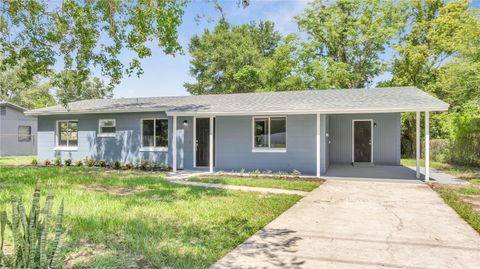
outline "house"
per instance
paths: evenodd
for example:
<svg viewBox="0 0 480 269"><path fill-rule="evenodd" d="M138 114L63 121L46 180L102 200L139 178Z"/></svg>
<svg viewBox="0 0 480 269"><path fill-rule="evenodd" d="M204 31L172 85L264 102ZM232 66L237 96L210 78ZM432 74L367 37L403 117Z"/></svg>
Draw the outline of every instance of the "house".
<svg viewBox="0 0 480 269"><path fill-rule="evenodd" d="M0 156L20 156L35 155L37 152L36 142L37 122L37 118L32 116L27 116L23 114L27 109L13 103L4 101L0 101Z"/></svg>
<svg viewBox="0 0 480 269"><path fill-rule="evenodd" d="M400 112L417 112L417 124L421 112L425 113L425 140L429 142L429 112L447 110L449 105L414 87L299 91L168 97L101 99L80 101L69 104L67 109L61 106L55 106L28 111L27 115L37 115L39 124L38 137L38 159L43 160L58 156L75 160L90 157L96 159L129 161L148 160L169 164L173 170L207 168L211 171L218 170L254 170L291 171L295 168L304 174L321 176L325 174L330 164L336 163L362 165L400 165Z"/></svg>

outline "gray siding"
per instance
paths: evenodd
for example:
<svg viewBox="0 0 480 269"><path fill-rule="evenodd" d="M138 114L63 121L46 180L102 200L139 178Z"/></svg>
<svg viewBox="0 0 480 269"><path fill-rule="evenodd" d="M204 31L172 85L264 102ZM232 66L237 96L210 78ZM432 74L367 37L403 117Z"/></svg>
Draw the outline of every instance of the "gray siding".
<svg viewBox="0 0 480 269"><path fill-rule="evenodd" d="M377 114L352 114L330 115L330 120L329 125L330 131L329 135L330 141L330 163L352 163L352 119L373 119L373 122L377 124L377 128L373 128L373 160L375 164L400 165L400 113L379 113Z"/></svg>
<svg viewBox="0 0 480 269"><path fill-rule="evenodd" d="M64 159L80 160L89 157L98 160L104 160L109 161L116 160L120 160L124 162L140 160L154 160L160 163L164 163L171 164L171 155L166 151L141 151L141 119L146 118L166 118L166 114L162 112L156 113L135 113L101 114L68 115L48 116L39 116L38 145L39 149L38 156L39 160L52 159L58 156ZM191 152L193 148L191 143L192 135L192 128L191 117L179 117L177 120L177 163L179 168L190 168L192 161ZM55 150L55 142L56 120L78 120L78 150L73 151L59 150ZM117 132L115 137L97 137L99 119L116 119L116 128ZM172 119L170 116L169 121L169 145L168 150L171 151L171 141ZM186 127L183 123L184 119L190 122Z"/></svg>
<svg viewBox="0 0 480 269"><path fill-rule="evenodd" d="M304 174L316 174L316 126L315 115L291 115L287 117L287 152L283 153L252 152L252 116L220 116L216 118L217 125L216 132L216 170L238 170L243 169L250 170L261 169L259 170L286 171L290 172L296 168Z"/></svg>
<svg viewBox="0 0 480 269"><path fill-rule="evenodd" d="M6 115L0 115L0 156L12 156L31 155L35 155L37 151L37 139L36 135L37 131L37 117L25 116L22 111L6 106ZM18 127L21 126L31 126L31 132L32 136L30 141L18 141Z"/></svg>

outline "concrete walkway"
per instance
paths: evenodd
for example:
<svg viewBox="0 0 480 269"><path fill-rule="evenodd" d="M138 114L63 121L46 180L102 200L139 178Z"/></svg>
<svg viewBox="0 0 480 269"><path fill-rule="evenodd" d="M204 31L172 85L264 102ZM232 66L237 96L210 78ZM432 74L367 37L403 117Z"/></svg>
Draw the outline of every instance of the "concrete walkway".
<svg viewBox="0 0 480 269"><path fill-rule="evenodd" d="M170 182L178 184L193 186L205 187L214 188L225 189L245 191L251 191L263 193L286 194L292 194L304 196L309 193L307 192L295 190L291 190L271 188L256 187L242 186L231 185L221 184L215 184L209 183L197 182L182 180L169 180Z"/></svg>
<svg viewBox="0 0 480 269"><path fill-rule="evenodd" d="M347 181L334 180L326 182L261 230L215 264L210 268L466 268L480 268L480 236L447 205L443 201L439 195L424 184Z"/></svg>

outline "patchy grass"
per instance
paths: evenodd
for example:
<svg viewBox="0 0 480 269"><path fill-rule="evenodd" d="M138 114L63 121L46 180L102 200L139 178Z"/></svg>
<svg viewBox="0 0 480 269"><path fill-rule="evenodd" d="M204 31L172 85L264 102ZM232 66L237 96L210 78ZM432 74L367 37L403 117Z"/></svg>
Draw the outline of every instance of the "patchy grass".
<svg viewBox="0 0 480 269"><path fill-rule="evenodd" d="M480 178L480 167L471 167L452 164L431 161L430 164L431 167L445 172L463 179L469 180L476 179ZM401 164L405 166L411 166L416 167L416 159L402 159ZM421 166L424 167L425 165L425 161L421 159Z"/></svg>
<svg viewBox="0 0 480 269"><path fill-rule="evenodd" d="M293 190L308 191L312 191L323 183L319 180L310 180L292 179L282 178L242 177L194 177L189 179L191 181L209 183L243 186L258 187L273 188Z"/></svg>
<svg viewBox="0 0 480 269"><path fill-rule="evenodd" d="M30 203L36 181L40 181L43 186L50 186L55 194L55 209L61 200L65 200L65 224L67 228L62 256L66 267L87 268L206 268L275 218L298 201L302 197L295 195L261 194L256 193L186 186L173 184L163 179L161 174L143 174L130 171L118 171L107 173L100 169L70 167L66 168L50 167L0 167L0 182L2 191L0 195L0 205L4 206L10 199L12 193ZM42 191L44 196L48 188L44 187Z"/></svg>
<svg viewBox="0 0 480 269"><path fill-rule="evenodd" d="M27 165L31 164L32 160L35 156L6 156L4 157L0 157L0 166L3 165Z"/></svg>
<svg viewBox="0 0 480 269"><path fill-rule="evenodd" d="M432 185L433 189L437 191L448 205L452 207L457 213L479 233L480 233L480 204L476 204L480 201L480 196L476 197L476 199L472 199L471 194L469 197L465 197L458 191L461 190L452 186L435 184L436 185Z"/></svg>

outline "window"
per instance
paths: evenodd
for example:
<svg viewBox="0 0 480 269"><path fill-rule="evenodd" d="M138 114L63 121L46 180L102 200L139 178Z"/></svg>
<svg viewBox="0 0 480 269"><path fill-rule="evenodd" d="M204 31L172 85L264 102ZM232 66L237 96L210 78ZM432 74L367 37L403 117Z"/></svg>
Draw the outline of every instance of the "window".
<svg viewBox="0 0 480 269"><path fill-rule="evenodd" d="M152 149L164 149L168 147L168 119L143 119L142 122L142 147Z"/></svg>
<svg viewBox="0 0 480 269"><path fill-rule="evenodd" d="M19 127L18 125L18 141L21 142L27 142L31 141L31 126L20 125Z"/></svg>
<svg viewBox="0 0 480 269"><path fill-rule="evenodd" d="M116 133L116 120L114 119L100 119L99 122L99 129L98 136L101 137L114 137Z"/></svg>
<svg viewBox="0 0 480 269"><path fill-rule="evenodd" d="M74 148L78 146L78 121L58 121L57 124L57 146L59 147L63 147Z"/></svg>
<svg viewBox="0 0 480 269"><path fill-rule="evenodd" d="M270 150L270 149L277 150L275 149L286 150L286 117L259 117L254 119L254 130L253 145L254 149L263 149Z"/></svg>

